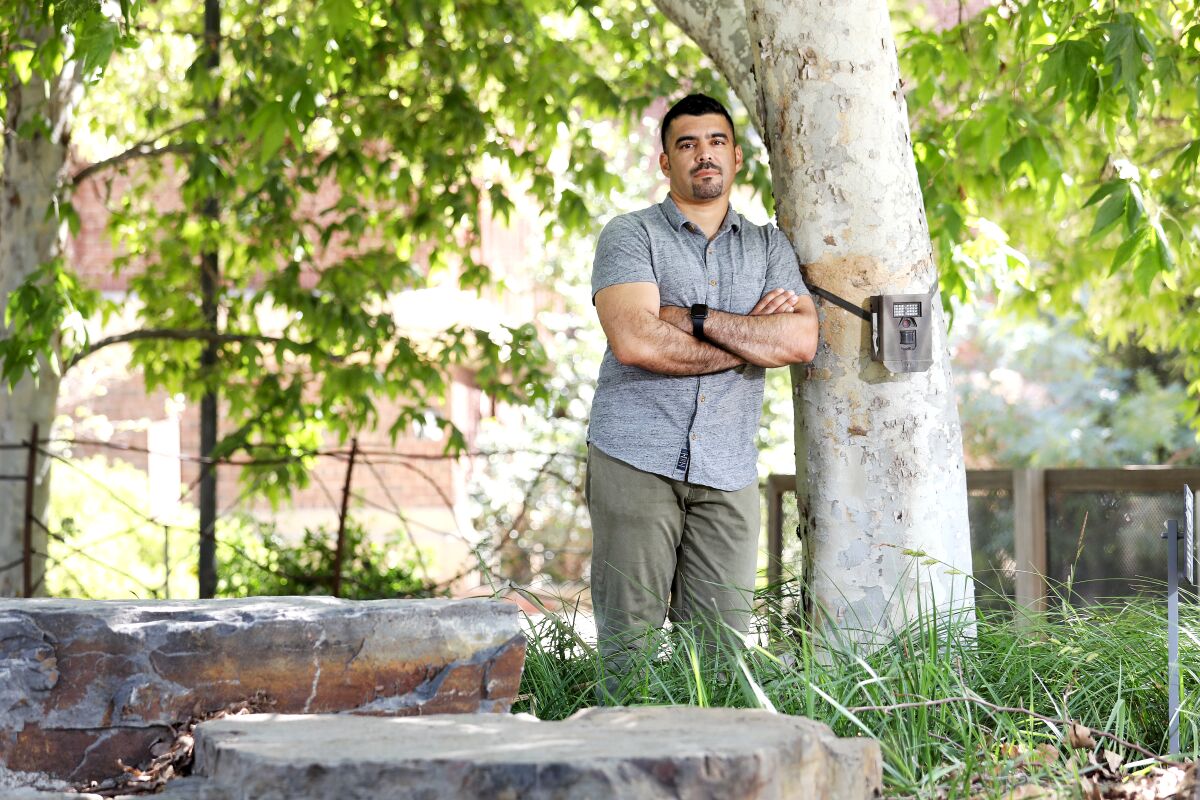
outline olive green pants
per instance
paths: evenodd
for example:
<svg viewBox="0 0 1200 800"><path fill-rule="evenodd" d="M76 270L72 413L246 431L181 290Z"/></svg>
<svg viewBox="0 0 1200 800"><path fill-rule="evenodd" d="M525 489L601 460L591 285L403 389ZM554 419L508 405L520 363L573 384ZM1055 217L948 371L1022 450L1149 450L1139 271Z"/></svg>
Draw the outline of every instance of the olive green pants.
<svg viewBox="0 0 1200 800"><path fill-rule="evenodd" d="M714 623L712 628L745 634L750 625L760 526L760 493L756 483L738 491L723 491L643 472L590 446L585 490L593 531L591 593L601 654L605 663L610 695L623 677L631 652L647 647L646 633L660 627L668 617L674 623Z"/></svg>

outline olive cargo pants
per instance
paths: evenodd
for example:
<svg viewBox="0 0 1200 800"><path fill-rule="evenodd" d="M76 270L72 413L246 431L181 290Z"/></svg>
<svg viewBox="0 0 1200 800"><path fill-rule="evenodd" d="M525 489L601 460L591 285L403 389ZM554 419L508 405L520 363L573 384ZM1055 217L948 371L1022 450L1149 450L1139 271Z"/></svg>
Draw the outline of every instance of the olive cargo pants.
<svg viewBox="0 0 1200 800"><path fill-rule="evenodd" d="M732 492L704 487L638 470L590 445L585 492L592 523L593 539L591 591L601 654L605 662L610 695L621 680L630 652L646 646L644 637L648 630L658 628L668 616L674 622L713 622L744 634L750 625L760 526L760 498L757 484Z"/></svg>

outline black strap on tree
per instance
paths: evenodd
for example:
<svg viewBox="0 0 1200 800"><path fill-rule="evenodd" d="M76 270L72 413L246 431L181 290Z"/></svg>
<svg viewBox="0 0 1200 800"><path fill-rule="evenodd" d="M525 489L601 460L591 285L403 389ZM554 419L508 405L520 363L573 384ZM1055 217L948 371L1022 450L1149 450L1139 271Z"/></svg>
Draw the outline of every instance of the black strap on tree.
<svg viewBox="0 0 1200 800"><path fill-rule="evenodd" d="M808 288L814 293L826 300L857 316L861 317L864 321L871 322L871 315L865 310L855 305L843 298L814 285L809 285Z"/></svg>
<svg viewBox="0 0 1200 800"><path fill-rule="evenodd" d="M808 287L810 291L830 302L868 322L872 321L871 315L867 311L845 299L833 293L811 284ZM927 294L932 298L938 288L938 278L935 276L934 282Z"/></svg>

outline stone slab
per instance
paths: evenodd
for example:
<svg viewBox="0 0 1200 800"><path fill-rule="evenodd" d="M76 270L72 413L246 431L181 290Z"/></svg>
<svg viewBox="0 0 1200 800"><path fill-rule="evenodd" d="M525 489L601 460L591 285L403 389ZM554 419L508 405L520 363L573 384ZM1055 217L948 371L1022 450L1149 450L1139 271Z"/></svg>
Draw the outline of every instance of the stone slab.
<svg viewBox="0 0 1200 800"><path fill-rule="evenodd" d="M407 600L354 602L327 598L254 598L243 600L137 602L42 599L0 601L0 768L46 773L75 783L117 775L116 759L132 764L144 762L154 741L170 738L170 726L221 709L264 691L274 703L273 710L288 713L347 712L380 715L507 712L519 688L525 645L515 605L493 600Z"/></svg>
<svg viewBox="0 0 1200 800"><path fill-rule="evenodd" d="M588 800L680 798L687 800L854 800L881 796L881 756L877 742L867 739L838 739L824 723L757 710L640 707L586 710L563 722L542 722L528 716L469 715L390 719L325 716L248 715L202 723L196 730L196 773L231 791L233 800L364 800L371 797L399 800Z"/></svg>

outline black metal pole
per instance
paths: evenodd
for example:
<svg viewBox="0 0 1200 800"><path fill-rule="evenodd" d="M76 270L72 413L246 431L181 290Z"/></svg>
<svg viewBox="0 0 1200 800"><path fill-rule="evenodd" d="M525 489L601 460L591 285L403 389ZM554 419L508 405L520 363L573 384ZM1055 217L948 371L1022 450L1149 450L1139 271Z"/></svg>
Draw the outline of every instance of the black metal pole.
<svg viewBox="0 0 1200 800"><path fill-rule="evenodd" d="M39 431L39 426L36 422L32 425L28 446L27 469L25 479L25 504L23 526L23 597L28 598L33 596L34 587L32 576L33 549L32 540L32 526L34 515L33 510Z"/></svg>
<svg viewBox="0 0 1200 800"><path fill-rule="evenodd" d="M201 356L201 374L210 384L200 402L200 441L201 471L199 487L200 540L199 545L199 597L208 599L215 595L217 583L215 543L215 531L217 496L217 472L211 459L216 447L218 396L212 378L218 355L216 342L209 341ZM202 253L200 281L202 312L206 327L215 333L218 329L217 293L219 281L219 258L215 248ZM205 45L208 51L206 68L214 73L219 69L220 0L205 0ZM203 214L215 227L219 214L218 197L210 196L204 201ZM210 114L215 117L219 109L219 99L215 96L209 103Z"/></svg>
<svg viewBox="0 0 1200 800"><path fill-rule="evenodd" d="M352 439L348 466L344 484L337 536L335 545L332 592L335 597L340 597L341 593L342 565L343 560L345 528L348 512L348 507L350 496L352 475L357 453L357 437Z"/></svg>

